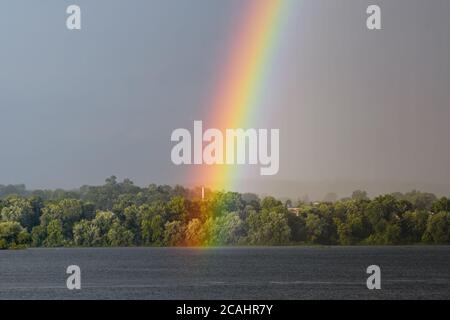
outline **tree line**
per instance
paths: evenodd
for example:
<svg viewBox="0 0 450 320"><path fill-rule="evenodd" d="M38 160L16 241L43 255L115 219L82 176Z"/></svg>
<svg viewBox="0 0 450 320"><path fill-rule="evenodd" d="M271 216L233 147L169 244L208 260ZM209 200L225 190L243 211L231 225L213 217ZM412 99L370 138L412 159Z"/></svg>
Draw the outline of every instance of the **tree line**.
<svg viewBox="0 0 450 320"><path fill-rule="evenodd" d="M113 175L101 186L84 186L75 191L55 190L43 190L27 191L24 186L0 186L0 249L74 246L87 247L126 246L220 246L243 245L295 245L310 244L333 245L389 245L412 244L450 244L450 199L437 197L433 194L414 191L405 194L399 193L387 194L370 199L364 191L355 191L352 196L333 202L325 201L312 203L301 201L293 206L291 201L283 202L273 197L259 198L255 193L215 192L207 190L205 198L200 199L200 189L151 185L145 188L137 187L129 178L119 183Z"/></svg>

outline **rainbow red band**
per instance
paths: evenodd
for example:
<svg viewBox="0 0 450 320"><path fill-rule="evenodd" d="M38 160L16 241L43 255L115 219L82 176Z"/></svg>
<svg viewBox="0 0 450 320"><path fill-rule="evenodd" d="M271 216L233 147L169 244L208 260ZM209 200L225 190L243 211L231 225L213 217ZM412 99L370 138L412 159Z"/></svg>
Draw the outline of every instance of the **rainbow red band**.
<svg viewBox="0 0 450 320"><path fill-rule="evenodd" d="M285 22L294 4L301 0L246 0L240 23L233 33L227 62L221 66L222 72L218 82L217 90L213 95L212 101L208 107L211 113L206 122L212 127L223 130L229 128L251 128L251 118L258 110L265 97L267 83L270 82L271 71L277 63L277 53L280 49L280 38L284 31ZM235 182L239 172L236 165L201 165L192 170L192 176L190 180L202 185L207 186L215 190L233 190Z"/></svg>

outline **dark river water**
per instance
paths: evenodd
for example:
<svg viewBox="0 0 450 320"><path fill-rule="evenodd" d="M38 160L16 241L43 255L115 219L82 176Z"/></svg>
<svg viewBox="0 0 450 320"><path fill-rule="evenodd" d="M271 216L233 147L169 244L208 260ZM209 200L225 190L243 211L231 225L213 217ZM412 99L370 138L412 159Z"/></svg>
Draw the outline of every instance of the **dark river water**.
<svg viewBox="0 0 450 320"><path fill-rule="evenodd" d="M406 246L402 247L314 247L189 249L185 248L128 248L32 249L17 251L0 251L0 299L450 299L450 246ZM68 290L66 286L66 268L70 265L78 265L81 269L81 290ZM381 290L368 290L366 286L367 275L366 270L369 265L378 265L381 269Z"/></svg>

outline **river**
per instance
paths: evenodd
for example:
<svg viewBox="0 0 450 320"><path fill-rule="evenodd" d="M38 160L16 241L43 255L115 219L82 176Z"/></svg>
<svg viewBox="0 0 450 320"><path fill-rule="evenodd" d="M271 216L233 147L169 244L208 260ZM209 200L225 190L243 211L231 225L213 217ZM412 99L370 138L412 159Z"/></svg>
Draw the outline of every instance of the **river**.
<svg viewBox="0 0 450 320"><path fill-rule="evenodd" d="M0 299L450 299L450 246L402 246L398 247L281 247L195 248L89 248L33 249L13 251L0 251ZM70 265L78 265L81 270L81 290L68 290L66 286L66 268ZM369 265L378 265L381 269L381 290L368 290L366 286L367 277L366 270Z"/></svg>

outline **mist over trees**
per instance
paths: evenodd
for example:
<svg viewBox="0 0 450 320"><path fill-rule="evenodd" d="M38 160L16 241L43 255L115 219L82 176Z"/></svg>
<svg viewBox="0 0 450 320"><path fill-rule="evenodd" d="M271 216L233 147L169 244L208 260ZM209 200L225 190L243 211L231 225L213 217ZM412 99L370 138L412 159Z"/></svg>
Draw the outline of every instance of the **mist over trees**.
<svg viewBox="0 0 450 320"><path fill-rule="evenodd" d="M324 201L312 203L304 197L297 205L291 201L282 202L272 197L261 198L252 193L218 192L206 191L206 199L201 199L200 189L151 185L145 188L137 187L129 178L119 183L113 175L101 186L84 186L75 191L55 190L43 190L27 191L25 186L0 186L0 248L47 247L75 246L86 247L123 246L202 246L319 244L324 245L389 245L412 244L450 244L450 199L437 197L433 194L416 191L383 195L370 200L366 192L357 189L349 198L337 200L337 195L329 194Z"/></svg>

